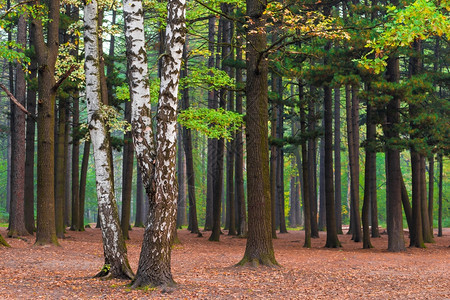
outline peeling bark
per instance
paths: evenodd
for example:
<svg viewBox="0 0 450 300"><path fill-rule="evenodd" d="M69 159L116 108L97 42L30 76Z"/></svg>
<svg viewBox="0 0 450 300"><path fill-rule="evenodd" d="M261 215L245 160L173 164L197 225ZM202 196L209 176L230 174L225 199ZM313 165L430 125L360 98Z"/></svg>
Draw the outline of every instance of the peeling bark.
<svg viewBox="0 0 450 300"><path fill-rule="evenodd" d="M102 120L99 111L102 97L101 96L99 60L98 27L98 8L96 0L93 0L85 6L84 13L85 39L85 61L86 83L86 95L88 111L88 122L93 149L96 173L96 181L100 224L102 230L103 246L105 258L105 265L96 277L133 279L133 273L128 263L127 252L120 225L117 206L114 194L114 188L112 176L112 169L110 156L111 148L108 137L106 126Z"/></svg>

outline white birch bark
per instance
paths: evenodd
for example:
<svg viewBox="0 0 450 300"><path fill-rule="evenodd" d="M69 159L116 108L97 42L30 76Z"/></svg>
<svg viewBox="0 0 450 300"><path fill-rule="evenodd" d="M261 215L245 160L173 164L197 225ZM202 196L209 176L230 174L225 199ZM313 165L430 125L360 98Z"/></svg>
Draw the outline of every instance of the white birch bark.
<svg viewBox="0 0 450 300"><path fill-rule="evenodd" d="M138 269L133 287L170 285L174 284L170 266L171 252L171 244L176 224L177 197L178 193L175 170L176 148L177 102L178 88L183 48L185 37L185 0L168 0L168 15L166 31L166 52L162 57L162 70L159 102L157 119L156 156L152 140L153 136L151 127L150 108L146 79L143 75L146 71L146 61L144 45L142 6L140 0L124 0L124 10L126 26L125 32L127 41L128 67L130 86L130 93L133 103L132 119L134 142L142 173L150 177L144 182L149 196L149 211ZM134 76L143 76L138 79ZM151 179L154 172L154 180ZM153 173L153 163L155 167Z"/></svg>
<svg viewBox="0 0 450 300"><path fill-rule="evenodd" d="M97 276L103 276L123 278L132 278L133 274L128 262L127 253L120 226L117 206L114 194L114 189L112 177L112 167L109 163L113 160L108 159L110 145L105 124L100 115L101 90L100 83L99 56L98 31L98 11L97 0L91 0L85 7L84 11L85 43L86 96L88 111L88 122L93 149L96 173L97 193L100 223L101 224L105 261L105 266Z"/></svg>

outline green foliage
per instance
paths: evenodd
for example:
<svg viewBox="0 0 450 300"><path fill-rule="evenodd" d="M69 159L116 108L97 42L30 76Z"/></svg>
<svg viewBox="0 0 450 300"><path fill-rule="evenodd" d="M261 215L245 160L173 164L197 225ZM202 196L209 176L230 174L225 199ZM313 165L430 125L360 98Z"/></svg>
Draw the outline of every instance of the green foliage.
<svg viewBox="0 0 450 300"><path fill-rule="evenodd" d="M450 34L450 22L447 15L450 10L449 1L443 1L438 4L433 1L427 0L416 0L411 4L402 9L392 6L388 6L388 13L387 17L388 21L383 24L383 27L379 28L377 37L371 40L367 41L366 47L373 49L360 59L355 59L359 66L377 74L384 70L387 63L386 61L390 53L400 47L408 47L416 40L425 40L431 36L441 36Z"/></svg>
<svg viewBox="0 0 450 300"><path fill-rule="evenodd" d="M243 125L243 115L233 112L225 110L221 108L217 109L199 108L190 108L179 113L178 122L182 125L187 128L196 130L205 134L210 138L223 138L227 140L232 140L232 133L238 129Z"/></svg>
<svg viewBox="0 0 450 300"><path fill-rule="evenodd" d="M200 87L207 90L215 90L227 87L230 88L235 88L235 80L228 75L225 71L214 68L208 68L203 66L201 67L189 67L189 76L180 80L181 87Z"/></svg>

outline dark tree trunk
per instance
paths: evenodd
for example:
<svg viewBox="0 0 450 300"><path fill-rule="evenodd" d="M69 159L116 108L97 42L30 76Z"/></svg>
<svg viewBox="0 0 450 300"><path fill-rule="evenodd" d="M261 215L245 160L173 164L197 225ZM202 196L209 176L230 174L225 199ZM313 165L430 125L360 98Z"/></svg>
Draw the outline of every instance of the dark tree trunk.
<svg viewBox="0 0 450 300"><path fill-rule="evenodd" d="M401 199L403 208L407 222L408 227L410 232L412 231L413 223L412 218L412 208L409 199L408 193L404 182L403 175L401 175Z"/></svg>
<svg viewBox="0 0 450 300"><path fill-rule="evenodd" d="M73 109L72 140L72 222L70 230L79 230L84 225L79 223L80 219L80 184L79 179L80 175L79 162L80 148L79 117L80 110L79 103L79 98L76 94L73 99Z"/></svg>
<svg viewBox="0 0 450 300"><path fill-rule="evenodd" d="M35 178L34 174L35 152L35 128L36 124L34 119L30 117L27 117L26 124L26 147L25 170L25 188L24 195L25 201L24 205L25 223L25 227L30 234L32 235L36 228L35 224L34 209L34 188ZM30 56L31 61L29 67L29 83L27 86L27 109L31 114L35 115L36 111L36 88L34 83L38 79L36 78L37 72L37 62L34 53ZM31 31L33 27L29 25L30 37L30 46L33 46L33 35Z"/></svg>
<svg viewBox="0 0 450 300"><path fill-rule="evenodd" d="M11 154L11 182L10 219L8 235L10 237L24 236L29 234L25 225L25 213L24 209L25 201L24 195L25 177L25 160L26 156L25 137L25 114L11 101ZM16 82L15 97L20 104L25 106L26 96L26 84L25 73L19 63L16 68ZM26 34L27 24L24 16L20 16L18 20L17 31L17 43L25 48L26 46Z"/></svg>
<svg viewBox="0 0 450 300"><path fill-rule="evenodd" d="M362 213L363 237L363 249L373 248L370 239L369 219L371 202L374 201L376 202L376 198L372 200L372 180L373 182L372 176L377 175L372 169L373 165L372 163L374 159L376 154L375 141L376 129L375 125L373 121L373 109L370 101L367 101L366 128L366 147L365 151L366 155L365 160L364 189L364 193Z"/></svg>
<svg viewBox="0 0 450 300"><path fill-rule="evenodd" d="M194 167L193 152L191 130L187 128L183 128L183 137L184 151L186 159L186 173L188 189L189 205L189 228L191 233L195 233L199 236L203 235L199 232L198 224L196 203L195 186L195 178ZM182 92L182 109L185 110L190 107L189 90L186 86ZM188 76L187 44L187 40L183 50L184 60L184 68L182 68L181 75L182 78Z"/></svg>
<svg viewBox="0 0 450 300"><path fill-rule="evenodd" d="M185 149L182 145L186 142L183 139L183 130L179 124L177 127L178 142L177 151L177 175L178 187L177 210L177 228L180 229L186 224L186 182L185 178L186 172ZM188 230L191 230L192 226L189 220L188 226ZM183 77L183 68L181 72L181 77ZM182 89L182 94L186 93ZM181 102L181 106L183 105Z"/></svg>
<svg viewBox="0 0 450 300"><path fill-rule="evenodd" d="M439 192L438 205L438 237L443 237L442 222L443 198L443 157L441 153L438 157L439 163L439 177L438 188Z"/></svg>
<svg viewBox="0 0 450 300"><path fill-rule="evenodd" d="M121 223L121 227L123 236L125 240L129 240L129 236L128 232L130 227L130 222L132 191L133 166L134 154L134 150L131 131L127 131L124 136L123 158L122 175L122 200ZM124 118L127 122L131 123L131 100L125 102Z"/></svg>
<svg viewBox="0 0 450 300"><path fill-rule="evenodd" d="M430 225L430 229L433 234L433 214L434 194L434 156L432 153L429 158L429 163L428 176L429 174L428 183L428 214Z"/></svg>
<svg viewBox="0 0 450 300"><path fill-rule="evenodd" d="M420 190L421 186L420 182L421 178L420 173L420 155L413 149L411 149L411 153L412 193L412 227L410 231L410 247L416 247L425 248L423 237L422 226L421 201L421 194Z"/></svg>
<svg viewBox="0 0 450 300"><path fill-rule="evenodd" d="M249 18L249 27L247 33L247 79L246 83L247 103L246 133L247 137L247 148L252 150L247 153L248 206L248 237L244 256L239 264L243 265L247 263L254 265L278 265L275 259L272 241L271 226L271 212L270 205L271 201L269 171L268 165L269 161L268 140L268 84L267 80L268 72L268 60L261 51L266 50L267 42L265 30L266 17L263 13L267 4L265 1L247 0L247 14Z"/></svg>
<svg viewBox="0 0 450 300"><path fill-rule="evenodd" d="M325 186L325 164L324 160L325 156L325 149L324 138L320 138L319 149L319 213L318 230L321 231L325 231L326 227L326 213Z"/></svg>
<svg viewBox="0 0 450 300"><path fill-rule="evenodd" d="M341 136L340 103L340 88L334 88L334 117L335 115L334 124L334 150L335 160L334 164L335 166L334 170L335 182L335 204L336 222L337 230L338 234L343 234L342 229L342 201L341 186L342 182L341 177Z"/></svg>
<svg viewBox="0 0 450 300"><path fill-rule="evenodd" d="M302 197L303 204L304 218L305 240L304 247L311 248L311 212L310 208L311 198L311 185L308 184L310 178L309 173L310 168L309 167L307 148L307 144L306 135L307 131L306 109L306 105L303 93L303 85L301 81L299 81L299 92L300 112L301 136L302 134L301 154L302 156L301 161L303 181L303 199ZM300 158L298 155L297 159L300 163Z"/></svg>
<svg viewBox="0 0 450 300"><path fill-rule="evenodd" d="M388 185L386 198L387 202L386 208L387 212L388 249L388 251L393 252L405 251L405 245L403 233L403 226L401 200L401 180L402 178L400 166L400 154L398 149L393 145L394 141L399 138L399 134L397 130L397 125L400 121L400 100L398 95L393 95L386 107L386 123L384 127L384 132L387 139L386 152L386 169ZM390 57L387 62L386 81L395 83L399 81L399 59L396 57Z"/></svg>
<svg viewBox="0 0 450 300"><path fill-rule="evenodd" d="M352 86L351 93L351 101L350 98L350 90L346 87L346 101L347 123L349 157L349 161L351 178L350 192L351 196L351 206L352 234L352 239L356 242L361 242L361 220L359 212L359 124L359 103L357 95L357 90L356 86Z"/></svg>
<svg viewBox="0 0 450 300"><path fill-rule="evenodd" d="M59 0L50 0L49 5L48 18L52 20L48 25L46 33L47 41L44 40L44 28L40 19L33 19L32 22L34 37L33 37L38 65L38 93L39 97L37 127L38 135L37 160L37 224L36 245L58 245L55 228L55 209L54 170L54 133L55 117L54 113L56 90L56 82L54 77L59 41L59 12L60 4Z"/></svg>
<svg viewBox="0 0 450 300"><path fill-rule="evenodd" d="M80 178L79 199L79 219L78 223L80 227L79 228L80 231L84 231L84 220L85 200L86 190L87 172L89 160L90 150L90 145L91 145L90 141L85 141L84 146L82 162L80 174Z"/></svg>
<svg viewBox="0 0 450 300"><path fill-rule="evenodd" d="M421 184L420 190L421 196L420 194L421 204L422 225L423 239L425 243L434 243L433 234L431 230L430 222L428 212L428 206L426 184L427 186L426 177L426 173L425 156L420 155L420 186Z"/></svg>
<svg viewBox="0 0 450 300"><path fill-rule="evenodd" d="M215 161L216 153L216 147L217 141L213 139L208 139L208 153L207 176L207 185L206 208L205 224L204 229L205 231L212 230L213 222L213 173L214 166L213 162ZM208 49L210 53L208 60L208 68L214 68L214 53L215 20L215 16L209 18L208 25L208 36L209 44ZM211 90L208 93L208 108L217 108L217 103L215 97L215 92Z"/></svg>
<svg viewBox="0 0 450 300"><path fill-rule="evenodd" d="M326 216L327 238L325 247L332 248L340 247L341 245L338 238L335 217L334 187L333 180L333 137L332 122L333 124L332 113L333 102L332 95L332 91L331 87L326 85L324 88L324 133L325 155L324 159L325 163L325 188L326 210Z"/></svg>
<svg viewBox="0 0 450 300"><path fill-rule="evenodd" d="M319 236L317 220L317 179L316 168L317 164L316 155L316 138L314 137L309 139L308 144L308 160L307 158L308 166L308 179L307 183L310 187L310 194L309 192L310 200L310 213L311 235L312 238L318 238ZM314 132L316 129L316 113L315 106L314 102L310 100L308 104L308 127L310 132Z"/></svg>
<svg viewBox="0 0 450 300"><path fill-rule="evenodd" d="M58 238L64 238L65 229L64 220L65 198L65 180L66 168L65 145L65 125L68 121L66 118L66 105L68 105L66 97L59 97L59 106L58 110L59 116L57 124L57 136L56 151L55 184L55 210L56 232Z"/></svg>
<svg viewBox="0 0 450 300"><path fill-rule="evenodd" d="M134 226L137 227L144 227L145 219L145 212L144 193L142 179L141 171L139 167L137 167L137 172L136 197L136 201L135 218L135 222Z"/></svg>
<svg viewBox="0 0 450 300"><path fill-rule="evenodd" d="M243 142L243 128L241 127L236 134L236 139L235 146L236 144L235 175L236 195L238 210L238 235L242 237L247 235L246 208L245 202L244 183L244 177L243 173L244 167ZM236 113L243 114L243 108L242 101L243 95L241 92L237 92L236 97ZM242 61L242 48L241 41L239 38L237 41L236 58L238 61ZM236 72L236 84L242 84L242 69L237 67Z"/></svg>

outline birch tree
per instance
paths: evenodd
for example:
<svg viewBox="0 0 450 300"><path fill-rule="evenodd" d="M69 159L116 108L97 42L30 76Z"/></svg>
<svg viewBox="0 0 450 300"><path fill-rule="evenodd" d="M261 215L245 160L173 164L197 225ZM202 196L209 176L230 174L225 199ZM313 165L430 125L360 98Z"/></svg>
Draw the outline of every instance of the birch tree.
<svg viewBox="0 0 450 300"><path fill-rule="evenodd" d="M105 258L105 264L101 271L96 275L97 277L120 278L131 279L134 275L128 263L127 252L119 221L117 205L115 199L112 173L110 143L107 137L107 130L101 109L101 92L100 81L98 31L98 5L96 0L92 0L84 7L85 47L86 96L88 112L88 122L93 149L96 173L97 191L100 224L102 230L103 246Z"/></svg>
<svg viewBox="0 0 450 300"><path fill-rule="evenodd" d="M142 2L138 0L124 0L125 33L127 48L128 76L130 92L130 98L132 102L132 131L137 160L142 173L142 177L149 199L149 210L137 273L133 283L134 287L171 285L175 283L173 279L170 266L171 254L171 244L176 228L177 191L175 168L176 148L177 100L179 77L181 66L183 47L185 39L185 0L168 0L168 12L165 43L166 52L162 56L161 80L157 122L156 141L154 137L152 127L149 86L147 81L148 73L144 31Z"/></svg>

